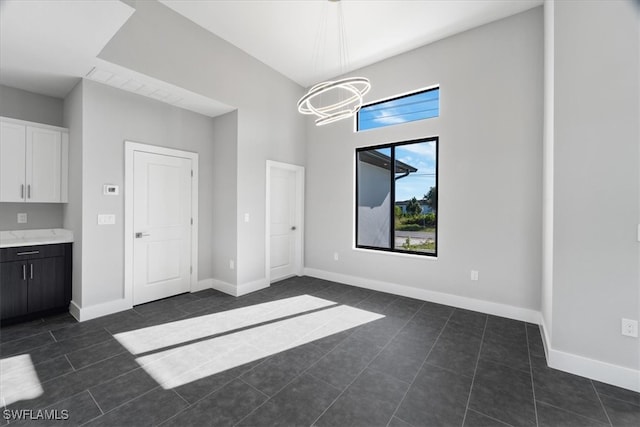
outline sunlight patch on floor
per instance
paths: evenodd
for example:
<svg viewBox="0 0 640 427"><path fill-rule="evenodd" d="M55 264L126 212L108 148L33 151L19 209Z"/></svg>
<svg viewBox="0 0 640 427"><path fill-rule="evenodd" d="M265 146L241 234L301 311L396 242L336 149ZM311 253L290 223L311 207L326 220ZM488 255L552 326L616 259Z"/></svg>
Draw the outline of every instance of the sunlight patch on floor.
<svg viewBox="0 0 640 427"><path fill-rule="evenodd" d="M0 407L6 406L21 400L27 400L36 398L43 394L43 390L31 358L28 353L3 359L0 359Z"/></svg>
<svg viewBox="0 0 640 427"><path fill-rule="evenodd" d="M143 353L227 332L265 322L329 306L336 303L324 299L307 295L303 295L265 303L258 304L226 311L139 329L115 335L119 342L134 355Z"/></svg>
<svg viewBox="0 0 640 427"><path fill-rule="evenodd" d="M173 388L283 351L383 318L383 315L347 306L340 305L255 327L145 355L135 360L165 389ZM217 330L215 325L204 325L204 323L215 323L220 317L203 316L198 318L200 330ZM172 334L180 334L176 324L166 324L171 328ZM161 336L162 324L152 331L154 336ZM262 323L253 317L244 321L250 324ZM265 313L255 308L253 312L262 319ZM181 328L192 328L192 323L182 323ZM296 301L311 303L310 299L302 298ZM164 343L174 343L174 340L163 340ZM129 340L134 335L128 335Z"/></svg>

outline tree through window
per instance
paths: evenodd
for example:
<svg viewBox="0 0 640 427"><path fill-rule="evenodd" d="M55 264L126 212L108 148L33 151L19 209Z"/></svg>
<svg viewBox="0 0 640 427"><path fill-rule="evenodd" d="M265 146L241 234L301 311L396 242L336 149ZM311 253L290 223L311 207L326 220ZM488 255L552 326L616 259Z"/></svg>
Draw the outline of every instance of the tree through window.
<svg viewBox="0 0 640 427"><path fill-rule="evenodd" d="M356 149L356 246L362 248L437 256L437 155L438 137L432 137L423 139Z"/></svg>

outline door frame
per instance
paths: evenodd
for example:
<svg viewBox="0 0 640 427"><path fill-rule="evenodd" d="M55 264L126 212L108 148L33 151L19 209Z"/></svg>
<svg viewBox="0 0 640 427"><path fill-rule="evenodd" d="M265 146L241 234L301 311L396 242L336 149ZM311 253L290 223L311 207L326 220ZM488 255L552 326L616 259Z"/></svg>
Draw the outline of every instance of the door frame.
<svg viewBox="0 0 640 427"><path fill-rule="evenodd" d="M124 199L125 210L124 221L124 298L133 307L133 264L135 232L134 227L134 203L133 192L134 184L133 180L134 174L134 152L141 152L190 159L192 163L193 177L191 183L191 208L193 223L191 230L191 263L192 269L190 277L190 292L198 291L198 184L198 153L163 147L146 144L125 140L125 166Z"/></svg>
<svg viewBox="0 0 640 427"><path fill-rule="evenodd" d="M296 263L295 274L299 276L303 274L304 263L304 180L305 170L303 166L296 165L269 160L266 160L266 189L265 212L265 276L269 285L271 282L271 273L270 252L271 241L270 234L271 228L270 224L271 218L270 207L271 209L271 173L274 168L282 169L295 172L296 180L296 222L300 225L296 225L299 232L299 247L296 251L295 261Z"/></svg>

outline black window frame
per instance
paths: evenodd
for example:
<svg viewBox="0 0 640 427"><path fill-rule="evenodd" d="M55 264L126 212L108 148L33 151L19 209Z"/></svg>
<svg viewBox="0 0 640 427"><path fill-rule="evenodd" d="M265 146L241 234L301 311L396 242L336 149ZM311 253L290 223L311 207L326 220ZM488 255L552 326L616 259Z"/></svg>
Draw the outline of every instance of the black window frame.
<svg viewBox="0 0 640 427"><path fill-rule="evenodd" d="M364 104L363 104L354 117L355 119L355 123L354 127L356 133L369 131L399 125L416 121L426 120L439 117L440 115L440 84L433 86L408 93L403 94L384 99L379 100ZM364 129L360 129L360 111L369 107L393 101L437 90L438 92L438 115L399 123L391 124L384 126L379 126L374 128Z"/></svg>
<svg viewBox="0 0 640 427"><path fill-rule="evenodd" d="M433 253L407 250L395 248L395 167L396 163L395 156L395 147L420 143L435 141L435 183L436 191L438 191L439 179L439 136L431 136L417 139L356 148L355 153L355 242L355 248L385 252L398 253L430 257L434 258L438 256L438 246L439 210L436 204L435 227L435 247ZM393 165L394 169L390 175L390 225L389 229L390 247L386 248L358 244L359 204L359 187L358 154L361 152L380 149L391 148L390 165Z"/></svg>

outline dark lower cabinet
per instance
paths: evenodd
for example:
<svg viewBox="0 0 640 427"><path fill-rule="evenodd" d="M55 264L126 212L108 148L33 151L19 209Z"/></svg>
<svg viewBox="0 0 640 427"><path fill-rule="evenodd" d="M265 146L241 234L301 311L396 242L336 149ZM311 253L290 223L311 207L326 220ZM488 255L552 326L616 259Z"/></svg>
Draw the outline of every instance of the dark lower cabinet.
<svg viewBox="0 0 640 427"><path fill-rule="evenodd" d="M28 300L28 282L23 279L26 270L26 264L22 262L7 262L0 264L0 314L2 319L14 317L26 314L28 310L27 302Z"/></svg>
<svg viewBox="0 0 640 427"><path fill-rule="evenodd" d="M4 324L25 320L48 313L67 311L71 298L71 269L72 243L52 245L42 245L25 247L0 249L0 318Z"/></svg>

